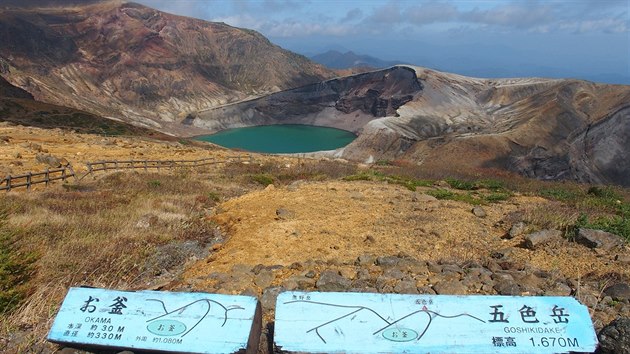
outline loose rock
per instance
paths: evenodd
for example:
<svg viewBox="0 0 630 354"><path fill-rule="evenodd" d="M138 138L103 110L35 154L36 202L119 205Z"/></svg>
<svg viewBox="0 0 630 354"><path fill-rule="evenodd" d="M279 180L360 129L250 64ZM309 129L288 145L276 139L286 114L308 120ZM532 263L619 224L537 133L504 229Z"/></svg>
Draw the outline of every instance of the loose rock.
<svg viewBox="0 0 630 354"><path fill-rule="evenodd" d="M486 211L480 206L476 206L472 209L472 213L476 216L482 218L486 217L487 215Z"/></svg>
<svg viewBox="0 0 630 354"><path fill-rule="evenodd" d="M529 249L536 249L541 246L557 241L561 240L562 232L557 230L543 230L535 233L529 234L524 237L525 247Z"/></svg>
<svg viewBox="0 0 630 354"><path fill-rule="evenodd" d="M626 283L619 283L608 287L602 292L606 295L609 296L615 300L620 301L630 299L630 286Z"/></svg>
<svg viewBox="0 0 630 354"><path fill-rule="evenodd" d="M276 220L287 220L291 219L295 217L295 213L294 212L284 208L280 208L276 210Z"/></svg>
<svg viewBox="0 0 630 354"><path fill-rule="evenodd" d="M598 335L599 347L596 353L601 354L607 354L630 353L630 318L618 318L610 323L600 331Z"/></svg>
<svg viewBox="0 0 630 354"><path fill-rule="evenodd" d="M339 291L345 291L351 287L351 281L343 277L337 272L329 270L325 270L321 275L319 279L316 284L318 290L323 291L332 291L330 292Z"/></svg>
<svg viewBox="0 0 630 354"><path fill-rule="evenodd" d="M437 294L442 295L465 295L468 289L461 282L457 281L444 281L438 283L433 286L433 288Z"/></svg>
<svg viewBox="0 0 630 354"><path fill-rule="evenodd" d="M580 228L577 235L576 240L577 242L586 246L590 248L600 248L608 251L609 250L623 246L624 242L622 238L617 235L603 231L599 230L586 229Z"/></svg>
<svg viewBox="0 0 630 354"><path fill-rule="evenodd" d="M512 226L506 235L505 238L510 239L521 235L525 232L526 228L526 224L523 222L518 222L513 225Z"/></svg>

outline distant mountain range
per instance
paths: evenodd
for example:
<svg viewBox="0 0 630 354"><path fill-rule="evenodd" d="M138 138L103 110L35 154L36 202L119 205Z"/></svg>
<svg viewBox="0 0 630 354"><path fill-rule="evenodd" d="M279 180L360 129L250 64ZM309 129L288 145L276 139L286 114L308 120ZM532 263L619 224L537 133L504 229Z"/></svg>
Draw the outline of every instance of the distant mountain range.
<svg viewBox="0 0 630 354"><path fill-rule="evenodd" d="M365 68L372 68L376 69L385 68L404 63L397 61L387 61L367 55L360 55L350 51L343 53L336 50L330 50L324 53L316 55L310 57L310 59L329 68L334 69Z"/></svg>

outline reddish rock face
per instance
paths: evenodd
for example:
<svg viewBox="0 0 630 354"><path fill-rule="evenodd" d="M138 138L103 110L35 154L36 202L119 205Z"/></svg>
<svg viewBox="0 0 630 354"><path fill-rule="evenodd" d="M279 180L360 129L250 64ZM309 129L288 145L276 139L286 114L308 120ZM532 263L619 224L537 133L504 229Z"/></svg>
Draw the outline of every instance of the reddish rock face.
<svg viewBox="0 0 630 354"><path fill-rule="evenodd" d="M29 91L39 100L84 109L107 116L130 119L163 130L168 130L168 122L180 121L192 112L254 95L303 85L331 77L333 73L303 57L277 47L255 31L235 28L222 23L214 23L172 15L133 3L123 4L107 2L88 6L70 7L64 9L0 10L0 60L6 63L5 77L11 82Z"/></svg>

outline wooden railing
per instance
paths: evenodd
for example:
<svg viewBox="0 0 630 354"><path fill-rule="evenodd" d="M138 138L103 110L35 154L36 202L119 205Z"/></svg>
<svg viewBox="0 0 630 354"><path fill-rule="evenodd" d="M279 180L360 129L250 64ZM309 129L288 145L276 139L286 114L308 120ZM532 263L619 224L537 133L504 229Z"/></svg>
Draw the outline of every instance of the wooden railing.
<svg viewBox="0 0 630 354"><path fill-rule="evenodd" d="M209 158L194 160L114 160L91 162L86 162L87 172L79 177L75 173L70 165L61 168L51 169L47 169L43 172L34 173L30 172L21 175L7 176L0 180L0 191L4 190L9 191L14 188L25 187L30 190L32 185L44 183L48 185L49 182L59 180L64 181L72 176L77 182L89 175L99 171L131 169L143 169L147 172L149 169L178 168L191 168L209 165L233 162L253 161L252 155L246 154L238 154L219 159L215 158Z"/></svg>
<svg viewBox="0 0 630 354"><path fill-rule="evenodd" d="M144 169L146 172L148 169L175 168L185 168L198 167L208 165L218 164L236 161L252 160L252 155L235 155L220 159L213 158L209 158L194 160L115 160L91 162L87 162L87 175L100 171L130 169ZM85 175L81 177L82 179Z"/></svg>
<svg viewBox="0 0 630 354"><path fill-rule="evenodd" d="M34 173L30 172L25 174L13 176L9 175L0 180L0 191L3 190L9 191L14 188L25 187L30 190L31 186L37 184L43 184L47 185L52 181L60 180L64 181L71 177L77 178L74 171L70 165L61 168L51 169L47 169L43 172Z"/></svg>

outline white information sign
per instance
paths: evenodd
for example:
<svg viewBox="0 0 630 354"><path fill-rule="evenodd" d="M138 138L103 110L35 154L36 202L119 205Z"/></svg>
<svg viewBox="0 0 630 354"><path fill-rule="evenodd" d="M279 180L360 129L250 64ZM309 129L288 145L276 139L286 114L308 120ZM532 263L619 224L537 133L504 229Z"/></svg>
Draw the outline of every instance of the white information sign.
<svg viewBox="0 0 630 354"><path fill-rule="evenodd" d="M236 296L201 293L182 293L149 291L129 292L90 288L71 288L65 298L48 335L48 340L54 342L71 346L153 350L163 352L196 353L257 353L261 319L259 302L256 298L247 296Z"/></svg>
<svg viewBox="0 0 630 354"><path fill-rule="evenodd" d="M598 342L587 308L571 297L462 296L349 293L285 292L278 296L276 308L274 343L279 352L322 353L541 353L594 352Z"/></svg>

